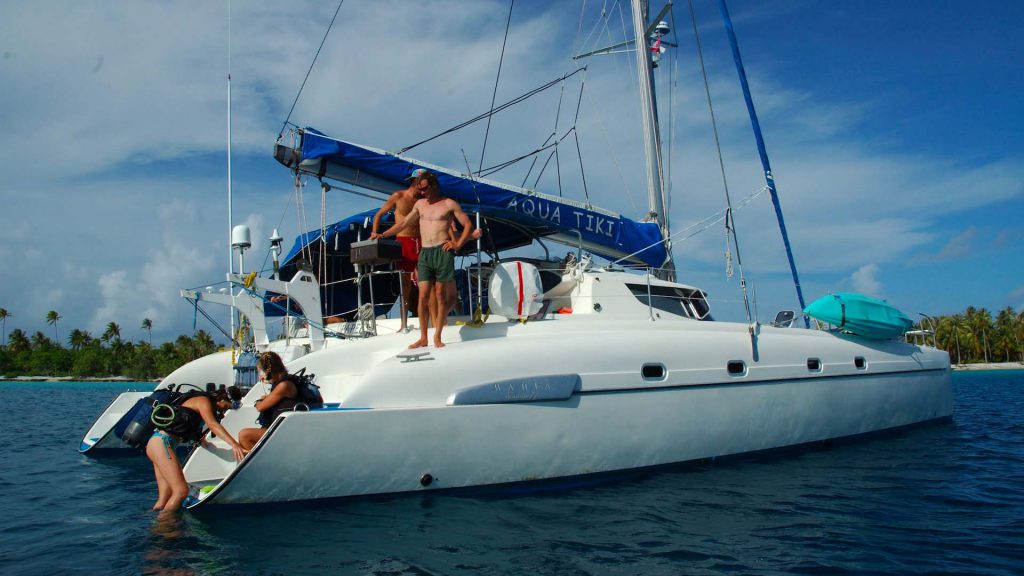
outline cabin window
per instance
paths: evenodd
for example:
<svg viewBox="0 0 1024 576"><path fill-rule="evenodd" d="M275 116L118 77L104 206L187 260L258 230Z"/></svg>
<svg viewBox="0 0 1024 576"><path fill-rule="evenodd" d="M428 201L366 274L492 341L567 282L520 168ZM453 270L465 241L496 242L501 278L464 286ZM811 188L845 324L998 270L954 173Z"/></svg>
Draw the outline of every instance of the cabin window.
<svg viewBox="0 0 1024 576"><path fill-rule="evenodd" d="M542 291L546 293L561 283L562 279L562 272L555 270L543 269L539 269L542 288Z"/></svg>
<svg viewBox="0 0 1024 576"><path fill-rule="evenodd" d="M727 363L727 370L730 375L735 376L741 376L745 375L747 370L745 362L738 360L734 360Z"/></svg>
<svg viewBox="0 0 1024 576"><path fill-rule="evenodd" d="M627 284L627 286L636 299L646 306L650 305L654 309L671 314L688 318L705 319L710 319L709 314L710 309L704 295L701 291L693 289L686 289L670 286L639 284Z"/></svg>
<svg viewBox="0 0 1024 576"><path fill-rule="evenodd" d="M642 376L644 380L651 381L660 381L665 379L666 375L666 370L664 365L659 363L649 363L642 366Z"/></svg>
<svg viewBox="0 0 1024 576"><path fill-rule="evenodd" d="M807 361L807 367L809 371L814 372L820 372L822 368L820 360L817 358L808 358Z"/></svg>
<svg viewBox="0 0 1024 576"><path fill-rule="evenodd" d="M862 370L866 369L866 361L864 357L856 356L854 362L855 366L858 370Z"/></svg>

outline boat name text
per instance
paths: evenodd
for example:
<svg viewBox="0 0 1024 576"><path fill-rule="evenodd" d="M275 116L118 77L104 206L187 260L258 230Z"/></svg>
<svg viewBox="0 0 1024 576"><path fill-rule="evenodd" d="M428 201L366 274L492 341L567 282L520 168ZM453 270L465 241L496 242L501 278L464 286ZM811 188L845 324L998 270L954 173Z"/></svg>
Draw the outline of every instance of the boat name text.
<svg viewBox="0 0 1024 576"><path fill-rule="evenodd" d="M559 225L563 225L561 209L563 207L541 199L527 198L523 199L513 198L509 203L506 208L522 214L554 223ZM567 225L571 226L574 218L576 229L604 236L614 240L616 220L585 211L566 208L571 213L567 215Z"/></svg>

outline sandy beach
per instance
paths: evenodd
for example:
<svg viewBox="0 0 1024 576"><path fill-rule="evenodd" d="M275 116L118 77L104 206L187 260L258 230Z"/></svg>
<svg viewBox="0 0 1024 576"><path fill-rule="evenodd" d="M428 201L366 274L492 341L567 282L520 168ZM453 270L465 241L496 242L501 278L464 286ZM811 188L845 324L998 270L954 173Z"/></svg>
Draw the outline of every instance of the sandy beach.
<svg viewBox="0 0 1024 576"><path fill-rule="evenodd" d="M953 364L952 367L953 370L1009 370L1024 370L1024 363L1020 362L1006 362L1002 363L982 363L960 364Z"/></svg>

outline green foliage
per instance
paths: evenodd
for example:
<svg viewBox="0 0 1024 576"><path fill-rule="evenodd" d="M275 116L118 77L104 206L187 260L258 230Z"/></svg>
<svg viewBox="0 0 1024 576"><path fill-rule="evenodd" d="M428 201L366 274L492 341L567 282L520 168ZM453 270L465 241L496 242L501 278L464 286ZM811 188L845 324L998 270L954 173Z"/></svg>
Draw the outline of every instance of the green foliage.
<svg viewBox="0 0 1024 576"><path fill-rule="evenodd" d="M1024 312L1018 313L1009 307L999 311L994 319L987 309L970 306L963 313L938 317L917 325L918 328L934 330L937 346L947 351L953 363L1003 362L1024 362Z"/></svg>
<svg viewBox="0 0 1024 576"><path fill-rule="evenodd" d="M216 351L218 347L209 334L201 330L193 336L179 336L173 343L169 342L155 348L148 342L135 343L121 340L119 325L111 321L100 339L93 338L87 331L73 329L68 335L68 348L39 331L30 336L20 329L13 329L0 347L0 375L11 377L22 375L92 377L126 376L134 379L149 380L165 376L185 363ZM152 323L146 322L143 327L148 329ZM58 314L52 324L60 320Z"/></svg>
<svg viewBox="0 0 1024 576"><path fill-rule="evenodd" d="M107 364L105 356L105 351L101 348L97 346L83 349L75 353L70 375L76 377L95 377L104 375L104 369Z"/></svg>

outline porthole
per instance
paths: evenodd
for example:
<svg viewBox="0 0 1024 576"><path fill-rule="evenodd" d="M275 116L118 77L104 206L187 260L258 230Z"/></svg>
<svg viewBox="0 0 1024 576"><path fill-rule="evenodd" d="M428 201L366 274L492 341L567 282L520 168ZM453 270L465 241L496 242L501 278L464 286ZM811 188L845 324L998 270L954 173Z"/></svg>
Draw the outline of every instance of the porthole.
<svg viewBox="0 0 1024 576"><path fill-rule="evenodd" d="M816 358L808 358L806 363L809 371L814 372L820 372L822 368L820 359Z"/></svg>
<svg viewBox="0 0 1024 576"><path fill-rule="evenodd" d="M746 366L745 362L737 360L727 362L727 370L730 375L735 376L742 376L746 374Z"/></svg>
<svg viewBox="0 0 1024 576"><path fill-rule="evenodd" d="M855 367L859 370L865 370L867 366L865 358L858 356L854 360Z"/></svg>
<svg viewBox="0 0 1024 576"><path fill-rule="evenodd" d="M666 375L666 370L664 365L659 363L651 363L647 364L644 364L642 368L642 376L644 380L653 381L660 381L665 379Z"/></svg>

